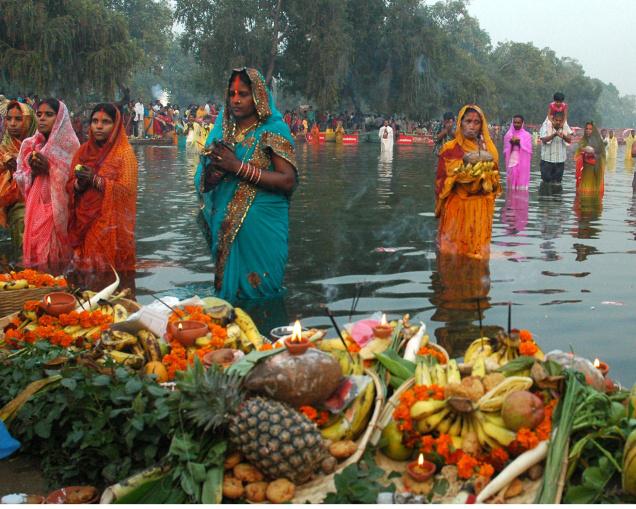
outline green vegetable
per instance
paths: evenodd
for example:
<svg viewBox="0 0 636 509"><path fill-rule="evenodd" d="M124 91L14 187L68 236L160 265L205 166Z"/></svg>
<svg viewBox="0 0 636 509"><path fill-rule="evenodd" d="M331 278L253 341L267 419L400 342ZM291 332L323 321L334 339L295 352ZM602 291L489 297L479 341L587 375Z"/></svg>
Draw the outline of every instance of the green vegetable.
<svg viewBox="0 0 636 509"><path fill-rule="evenodd" d="M497 369L496 371L502 373L507 376L530 369L536 361L535 357L523 356L519 356Z"/></svg>
<svg viewBox="0 0 636 509"><path fill-rule="evenodd" d="M579 380L582 375L571 370L565 370L566 389L553 415L553 428L556 428L549 443L546 465L542 485L534 503L540 504L545 503L552 504L556 501L558 485L555 481L559 479L565 458L565 451L568 445L575 417L575 410L579 396L584 388Z"/></svg>
<svg viewBox="0 0 636 509"><path fill-rule="evenodd" d="M403 359L395 350L389 349L382 353L376 353L375 356L383 367L390 372L392 376L396 376L403 379L411 378L415 372L416 364L410 361Z"/></svg>
<svg viewBox="0 0 636 509"><path fill-rule="evenodd" d="M385 474L384 470L377 466L373 458L373 451L367 450L361 460L356 464L349 465L341 473L337 474L334 479L336 488L336 492L327 494L324 504L373 504L377 502L377 497L380 492L395 492L395 485L392 483L387 486L382 485L379 481Z"/></svg>

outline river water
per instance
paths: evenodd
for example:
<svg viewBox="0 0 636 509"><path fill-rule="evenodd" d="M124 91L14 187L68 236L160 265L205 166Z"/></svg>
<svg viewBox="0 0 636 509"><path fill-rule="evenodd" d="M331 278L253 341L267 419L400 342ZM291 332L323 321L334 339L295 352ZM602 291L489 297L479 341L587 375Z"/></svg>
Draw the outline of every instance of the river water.
<svg viewBox="0 0 636 509"><path fill-rule="evenodd" d="M485 262L458 263L436 257L433 185L436 161L430 146L396 146L392 158L380 157L378 144L339 146L329 143L319 146L299 144L297 150L301 179L291 205L289 262L286 279L287 295L282 301L245 306L253 313L263 332L298 317L308 326L331 326L322 306L327 303L342 326L347 320L355 303L354 317L363 317L380 310L393 319L409 312L413 320L426 322L429 332L454 355L460 355L467 344L479 335L477 301L479 297L485 332L492 333L496 327L507 327L508 303L512 302L512 327L530 329L543 350L571 350L589 358L599 357L610 365L612 375L627 386L636 381L630 362L635 361L634 312L636 305L633 271L636 252L636 202L631 187L633 168L624 164L622 146L617 161L607 169L604 200L581 203L576 200L572 156L568 162L562 188L540 186L539 147L535 147L530 190L502 194L496 202L491 259ZM135 147L140 166L137 228L138 270L135 283L139 302L152 302L150 294L186 296L211 294L212 265L209 250L196 223L198 208L192 185L195 158L178 147ZM0 250L8 251L8 241L0 239Z"/></svg>

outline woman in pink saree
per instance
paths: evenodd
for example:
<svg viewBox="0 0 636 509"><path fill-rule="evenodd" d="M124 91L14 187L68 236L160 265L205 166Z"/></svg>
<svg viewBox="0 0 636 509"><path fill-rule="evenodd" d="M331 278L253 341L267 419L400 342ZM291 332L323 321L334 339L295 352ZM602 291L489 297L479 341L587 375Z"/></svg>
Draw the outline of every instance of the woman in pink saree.
<svg viewBox="0 0 636 509"><path fill-rule="evenodd" d="M504 151L506 170L506 178L507 188L520 189L527 189L529 184L532 154L532 136L524 127L524 118L520 115L515 115L511 125L504 137L503 147Z"/></svg>
<svg viewBox="0 0 636 509"><path fill-rule="evenodd" d="M17 170L14 177L25 199L25 225L23 247L23 265L51 271L62 271L70 260L72 254L67 235L69 197L66 190L66 185L71 175L70 165L73 156L80 145L72 126L67 108L62 102L49 98L39 103L36 112L38 133L23 141L17 161Z"/></svg>

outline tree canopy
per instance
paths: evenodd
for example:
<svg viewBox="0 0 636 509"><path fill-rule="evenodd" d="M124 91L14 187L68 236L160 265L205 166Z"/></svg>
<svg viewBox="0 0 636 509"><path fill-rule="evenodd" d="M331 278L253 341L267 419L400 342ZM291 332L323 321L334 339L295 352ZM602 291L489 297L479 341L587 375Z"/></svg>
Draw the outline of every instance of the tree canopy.
<svg viewBox="0 0 636 509"><path fill-rule="evenodd" d="M302 97L320 109L345 109L422 119L436 118L445 110L457 111L466 102L480 103L492 121L507 121L513 114L522 113L530 124L542 122L554 92L563 91L570 106L570 124L580 124L590 118L608 125L625 126L636 123L636 98L621 95L614 85L589 77L577 61L526 42L506 42L493 46L489 36L468 12L465 0L441 0L433 4L417 0L180 0L169 3L158 0L3 0L3 15L0 19L0 83L27 90L75 95L97 92L110 99L117 83L132 83L133 94L149 98L150 87L157 84L170 90L179 102L222 97L231 68L252 65L276 80L277 89L288 97Z"/></svg>

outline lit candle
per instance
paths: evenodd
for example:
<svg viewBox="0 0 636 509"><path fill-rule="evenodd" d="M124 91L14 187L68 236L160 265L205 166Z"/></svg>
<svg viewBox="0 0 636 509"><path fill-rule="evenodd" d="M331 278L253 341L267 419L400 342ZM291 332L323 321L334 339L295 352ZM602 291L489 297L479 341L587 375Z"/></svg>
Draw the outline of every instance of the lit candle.
<svg viewBox="0 0 636 509"><path fill-rule="evenodd" d="M47 296L45 300L47 305L50 305L51 303L51 297L49 296Z"/></svg>
<svg viewBox="0 0 636 509"><path fill-rule="evenodd" d="M181 343L185 347L193 346L196 339L205 336L209 331L207 324L203 322L192 320L185 320L174 323L168 323L168 331L172 337Z"/></svg>
<svg viewBox="0 0 636 509"><path fill-rule="evenodd" d="M393 327L387 323L386 315L383 313L381 320L379 324L373 327L373 333L376 338L385 339L389 337L393 331Z"/></svg>
<svg viewBox="0 0 636 509"><path fill-rule="evenodd" d="M596 358L593 363L595 368L599 370L604 377L608 374L609 370L609 368L608 364Z"/></svg>
<svg viewBox="0 0 636 509"><path fill-rule="evenodd" d="M285 345L288 351L292 355L299 355L305 353L309 347L310 343L307 339L302 336L302 328L300 323L297 319L292 329L292 335L288 337L284 340Z"/></svg>
<svg viewBox="0 0 636 509"><path fill-rule="evenodd" d="M420 453L417 461L412 462L407 465L407 473L414 481L419 482L423 482L427 480L435 474L436 468L435 464L431 462L424 460L424 457L422 453Z"/></svg>

